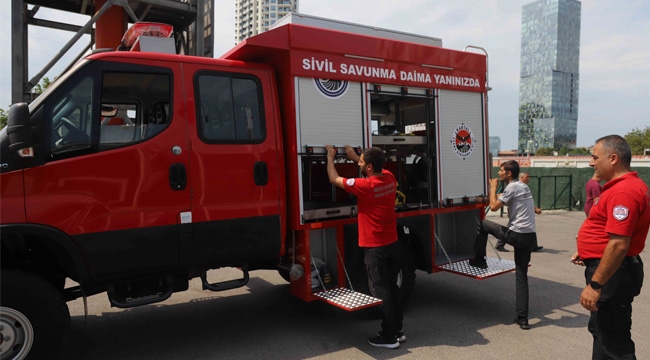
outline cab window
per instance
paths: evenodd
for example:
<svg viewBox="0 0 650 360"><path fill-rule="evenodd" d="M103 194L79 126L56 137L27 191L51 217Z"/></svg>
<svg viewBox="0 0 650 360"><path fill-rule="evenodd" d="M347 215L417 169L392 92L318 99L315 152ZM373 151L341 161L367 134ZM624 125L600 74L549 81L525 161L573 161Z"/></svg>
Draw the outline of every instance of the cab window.
<svg viewBox="0 0 650 360"><path fill-rule="evenodd" d="M172 107L172 72L168 69L155 67L115 63L106 63L96 62L88 65L75 74L56 86L51 95L43 100L43 115L49 125L44 129L46 148L49 152L48 161L72 157L131 145L154 137L166 129L171 121Z"/></svg>
<svg viewBox="0 0 650 360"><path fill-rule="evenodd" d="M103 74L101 108L101 117L99 123L99 150L125 146L149 139L161 132L167 127L170 121L171 85L171 74L118 72L108 72Z"/></svg>
<svg viewBox="0 0 650 360"><path fill-rule="evenodd" d="M196 106L198 131L201 139L209 143L258 143L264 140L265 134L262 104L261 86L257 78L240 75L201 73L196 77L196 91L197 99Z"/></svg>
<svg viewBox="0 0 650 360"><path fill-rule="evenodd" d="M93 77L89 75L85 75L70 87L63 90L53 98L53 106L46 111L46 118L51 119L50 144L52 154L58 154L75 150L90 148L92 131L91 120L93 105L92 101L95 81Z"/></svg>

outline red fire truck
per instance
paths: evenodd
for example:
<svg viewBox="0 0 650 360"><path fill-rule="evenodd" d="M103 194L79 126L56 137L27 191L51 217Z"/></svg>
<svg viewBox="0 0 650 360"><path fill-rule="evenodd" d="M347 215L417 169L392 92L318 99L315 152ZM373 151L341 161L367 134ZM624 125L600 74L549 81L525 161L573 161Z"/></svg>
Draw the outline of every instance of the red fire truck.
<svg viewBox="0 0 650 360"><path fill-rule="evenodd" d="M345 158L343 146L383 148L387 166L400 182L396 205L400 239L408 249L408 260L397 279L406 301L414 285L416 269L429 273L447 271L484 278L515 269L512 261L488 258L488 270L469 267L477 221L485 216L485 206L475 198L485 194L489 169L487 136L487 54L443 48L439 39L292 14L272 29L242 42L219 59L195 57L147 51L158 42L140 35L131 51L100 52L87 56L30 104L18 103L9 109L9 124L0 134L2 332L13 335L1 344L3 358L50 357L58 351L70 319L66 301L106 292L112 306L125 308L165 301L172 293L187 290L189 280L199 277L206 290L220 291L245 286L252 270L275 269L290 283L291 294L305 301L323 300L350 311L379 304L368 285L361 249L357 245L356 200L328 183L325 144L339 146L338 172L344 177L359 177L358 166ZM226 267L241 268L241 278L211 284L207 271ZM65 287L67 278L79 284Z"/></svg>

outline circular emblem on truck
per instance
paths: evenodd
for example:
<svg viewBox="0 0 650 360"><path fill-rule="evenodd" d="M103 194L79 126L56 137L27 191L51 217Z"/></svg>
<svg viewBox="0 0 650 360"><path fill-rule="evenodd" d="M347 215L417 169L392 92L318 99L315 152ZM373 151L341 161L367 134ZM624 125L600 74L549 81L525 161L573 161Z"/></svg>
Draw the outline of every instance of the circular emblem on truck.
<svg viewBox="0 0 650 360"><path fill-rule="evenodd" d="M473 136L472 130L467 126L462 123L454 130L451 143L456 154L464 160L466 158L470 156L473 150L475 139Z"/></svg>
<svg viewBox="0 0 650 360"><path fill-rule="evenodd" d="M329 98L337 98L344 95L347 90L348 86L348 81L337 80L325 79L321 79L315 78L314 81L315 85L320 92L324 95Z"/></svg>

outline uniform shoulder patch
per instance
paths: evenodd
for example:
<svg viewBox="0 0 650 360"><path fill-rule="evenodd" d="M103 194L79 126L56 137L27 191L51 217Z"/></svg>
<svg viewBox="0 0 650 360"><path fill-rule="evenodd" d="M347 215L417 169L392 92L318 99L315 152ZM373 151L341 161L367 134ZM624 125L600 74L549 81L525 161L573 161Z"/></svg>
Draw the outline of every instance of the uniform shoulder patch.
<svg viewBox="0 0 650 360"><path fill-rule="evenodd" d="M616 220L620 221L624 220L628 217L629 213L629 209L626 207L622 205L618 205L614 207L613 212L613 216Z"/></svg>
<svg viewBox="0 0 650 360"><path fill-rule="evenodd" d="M354 186L355 182L355 179L353 178L349 178L346 180L346 184L351 187Z"/></svg>

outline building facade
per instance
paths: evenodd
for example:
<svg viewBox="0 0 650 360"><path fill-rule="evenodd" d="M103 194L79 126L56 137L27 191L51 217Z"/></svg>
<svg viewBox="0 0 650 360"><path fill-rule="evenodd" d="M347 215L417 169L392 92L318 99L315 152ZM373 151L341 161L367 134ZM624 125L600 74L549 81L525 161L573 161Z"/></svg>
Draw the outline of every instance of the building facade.
<svg viewBox="0 0 650 360"><path fill-rule="evenodd" d="M298 0L236 0L235 19L235 42L238 43L252 36L266 31L278 20L288 13L293 12L298 12Z"/></svg>
<svg viewBox="0 0 650 360"><path fill-rule="evenodd" d="M576 0L538 0L523 7L522 14L519 107L519 123L518 150L520 154L533 153L538 149L544 147L558 148L562 146L575 149L577 136L578 104L581 2Z"/></svg>
<svg viewBox="0 0 650 360"><path fill-rule="evenodd" d="M498 155L501 150L501 141L500 137L496 136L490 136L489 139L489 151L491 155L495 157L498 156Z"/></svg>

